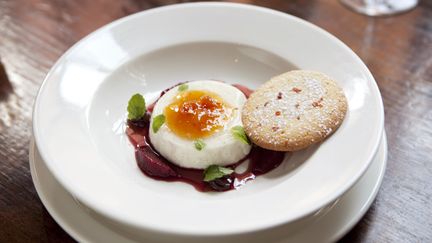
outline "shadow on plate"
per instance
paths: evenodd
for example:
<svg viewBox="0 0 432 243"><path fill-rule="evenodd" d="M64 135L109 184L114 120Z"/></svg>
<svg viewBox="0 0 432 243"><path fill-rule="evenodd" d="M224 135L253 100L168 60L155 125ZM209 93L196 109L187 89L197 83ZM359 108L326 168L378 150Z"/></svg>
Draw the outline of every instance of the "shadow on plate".
<svg viewBox="0 0 432 243"><path fill-rule="evenodd" d="M321 143L312 145L305 149L299 151L293 152L287 152L284 160L279 167L270 172L261 176L265 178L272 179L283 177L288 178L294 175L298 172L300 167L302 167L311 156L316 152Z"/></svg>

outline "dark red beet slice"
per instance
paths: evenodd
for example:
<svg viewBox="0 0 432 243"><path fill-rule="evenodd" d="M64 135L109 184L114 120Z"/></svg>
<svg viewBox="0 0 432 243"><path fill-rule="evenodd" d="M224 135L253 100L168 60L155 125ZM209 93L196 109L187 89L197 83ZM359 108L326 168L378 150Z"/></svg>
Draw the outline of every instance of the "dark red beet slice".
<svg viewBox="0 0 432 243"><path fill-rule="evenodd" d="M177 173L167 164L163 162L160 158L153 150L150 146L144 146L136 148L136 157L137 163L140 169L145 173L151 176L158 177L162 178L177 177Z"/></svg>

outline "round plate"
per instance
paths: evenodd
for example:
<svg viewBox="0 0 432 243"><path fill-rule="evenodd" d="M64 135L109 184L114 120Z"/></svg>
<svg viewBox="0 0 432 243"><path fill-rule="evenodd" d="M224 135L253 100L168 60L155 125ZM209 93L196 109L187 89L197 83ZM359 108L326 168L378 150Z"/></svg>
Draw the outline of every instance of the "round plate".
<svg viewBox="0 0 432 243"><path fill-rule="evenodd" d="M269 230L255 234L247 235L249 242L262 242L263 236L273 240L266 242L335 242L355 225L369 208L377 193L384 175L387 158L387 142L384 135L380 147L369 169L353 187L329 207L322 210L318 213L302 220L308 224L297 222L281 226L277 229ZM109 224L97 220L89 215L55 179L46 166L33 142L30 145L30 168L34 184L41 200L54 219L73 237L80 242L132 242L134 241L118 232L115 228L105 226ZM176 236L176 242L191 242L191 239L183 239ZM224 238L224 242L239 242L240 238L230 239ZM135 240L139 241L146 239L146 243L155 236ZM209 239L197 238L198 242ZM171 239L165 239L169 243Z"/></svg>
<svg viewBox="0 0 432 243"><path fill-rule="evenodd" d="M358 57L339 40L315 26L295 17L279 12L249 5L220 3L197 3L174 5L150 10L118 20L102 28L80 41L62 56L46 77L35 102L33 128L36 143L47 166L59 182L83 204L117 222L143 230L194 235L219 235L255 231L292 221L313 213L338 198L352 186L367 169L377 149L383 130L383 108L380 93L370 72ZM149 103L164 89L184 80L215 79L255 87L273 76L295 68L321 71L336 79L345 91L349 105L347 116L339 129L323 143L292 155L277 169L253 181L241 189L223 193L201 193L185 183L169 183L153 180L141 174L135 162L133 149L124 134L125 111L129 97L138 91L144 94Z"/></svg>

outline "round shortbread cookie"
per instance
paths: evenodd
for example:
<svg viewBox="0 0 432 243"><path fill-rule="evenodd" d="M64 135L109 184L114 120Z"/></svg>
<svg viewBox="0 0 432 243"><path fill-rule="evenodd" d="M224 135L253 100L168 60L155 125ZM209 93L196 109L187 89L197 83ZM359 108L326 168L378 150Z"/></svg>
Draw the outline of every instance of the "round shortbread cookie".
<svg viewBox="0 0 432 243"><path fill-rule="evenodd" d="M296 151L307 147L323 140L337 129L344 119L347 109L347 101L343 91L334 80L319 72L299 70L294 70L274 77L269 81L265 83L250 96L242 110L242 120L246 134L250 138L252 142L261 147L272 150L281 151Z"/></svg>

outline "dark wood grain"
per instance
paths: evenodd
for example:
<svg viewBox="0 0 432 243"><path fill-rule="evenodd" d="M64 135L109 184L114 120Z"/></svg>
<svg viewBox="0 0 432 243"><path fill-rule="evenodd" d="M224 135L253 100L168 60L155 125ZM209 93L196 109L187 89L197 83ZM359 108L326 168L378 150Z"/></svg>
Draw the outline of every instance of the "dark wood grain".
<svg viewBox="0 0 432 243"><path fill-rule="evenodd" d="M385 124L389 143L389 161L383 184L376 200L366 215L341 242L432 242L432 40L432 2L424 0L415 10L400 15L382 18L372 18L359 15L344 8L336 1L324 0L308 1L270 0L248 1L239 1L275 9L301 17L325 29L342 40L360 56L375 76L384 100L386 120ZM0 0L0 58L3 65L0 69L0 242L74 242L71 238L58 226L45 210L36 193L30 177L28 158L28 146L31 133L31 111L36 92L44 77L57 58L74 43L97 28L118 18L146 9L184 1L166 0L133 1L103 0L77 0L73 1L55 0Z"/></svg>

